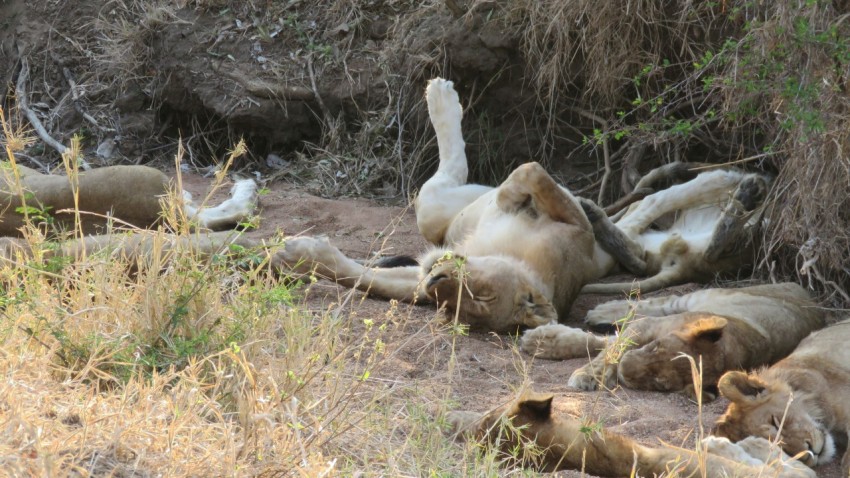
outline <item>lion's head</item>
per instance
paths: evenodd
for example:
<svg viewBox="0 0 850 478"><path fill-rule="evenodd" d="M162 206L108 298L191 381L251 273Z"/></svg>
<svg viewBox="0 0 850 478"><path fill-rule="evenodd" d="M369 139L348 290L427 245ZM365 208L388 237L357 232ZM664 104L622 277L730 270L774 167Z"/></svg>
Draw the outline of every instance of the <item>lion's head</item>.
<svg viewBox="0 0 850 478"><path fill-rule="evenodd" d="M721 394L732 402L716 425L716 433L735 441L740 440L748 436L757 436L773 440L780 434L783 450L790 455L801 455L799 459L811 467L830 461L836 452L833 438L827 429L819 422L818 413L808 405L808 400L803 400L801 396L792 397L792 389L788 384L778 380L768 380L756 373L750 374L735 371L727 373L721 377L718 386Z"/></svg>
<svg viewBox="0 0 850 478"><path fill-rule="evenodd" d="M424 287L429 298L452 311L459 311L460 320L475 327L482 327L499 332L514 332L520 327L533 327L557 321L558 315L556 309L542 291L543 287L517 259L501 256L481 256L465 257L439 250L431 253L430 259L423 260Z"/></svg>
<svg viewBox="0 0 850 478"><path fill-rule="evenodd" d="M553 395L526 391L518 397L503 405L483 414L471 412L449 412L447 420L453 433L499 446L503 452L506 464L525 466L540 470L553 470L552 463L567 464L569 459L560 455L555 459L546 455L560 449L556 447L541 449L536 442L542 435L550 436L548 429L553 426L552 405Z"/></svg>
<svg viewBox="0 0 850 478"><path fill-rule="evenodd" d="M725 318L708 314L690 314L697 315L694 321L689 323L680 330L662 336L639 348L629 350L621 357L618 368L618 380L628 388L668 392L681 391L693 391L693 383L690 361L684 358L683 354L696 358L702 356L703 370L703 382L708 389L712 389L719 377L717 370L722 369L722 365L713 362L723 362L718 343L728 322Z"/></svg>

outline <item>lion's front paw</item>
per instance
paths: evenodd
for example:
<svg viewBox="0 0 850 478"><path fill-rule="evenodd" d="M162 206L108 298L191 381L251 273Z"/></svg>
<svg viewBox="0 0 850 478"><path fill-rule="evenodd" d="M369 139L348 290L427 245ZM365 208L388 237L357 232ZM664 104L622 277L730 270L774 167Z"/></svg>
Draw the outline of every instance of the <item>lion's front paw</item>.
<svg viewBox="0 0 850 478"><path fill-rule="evenodd" d="M584 322L591 326L604 326L613 325L632 316L634 308L634 304L626 300L617 300L600 304L593 309L587 312Z"/></svg>
<svg viewBox="0 0 850 478"><path fill-rule="evenodd" d="M600 371L595 370L590 364L573 372L568 381L567 385L585 391L591 391L605 389L612 389L617 385L616 372L616 364L608 364Z"/></svg>
<svg viewBox="0 0 850 478"><path fill-rule="evenodd" d="M439 124L454 121L459 122L462 115L462 108L461 108L458 95L453 86L453 82L440 78L435 78L430 80L426 89L426 98L430 117L435 126Z"/></svg>
<svg viewBox="0 0 850 478"><path fill-rule="evenodd" d="M327 237L315 237L306 236L302 237L297 237L287 238L284 244L284 248L276 254L276 259L281 262L287 267L293 270L304 272L308 271L317 264L330 264L333 260L333 255L334 247L329 244Z"/></svg>
<svg viewBox="0 0 850 478"><path fill-rule="evenodd" d="M547 359L561 360L585 356L589 354L595 354L598 344L594 337L583 330L570 327L560 324L547 324L525 331L520 340L520 349L524 352L537 357Z"/></svg>

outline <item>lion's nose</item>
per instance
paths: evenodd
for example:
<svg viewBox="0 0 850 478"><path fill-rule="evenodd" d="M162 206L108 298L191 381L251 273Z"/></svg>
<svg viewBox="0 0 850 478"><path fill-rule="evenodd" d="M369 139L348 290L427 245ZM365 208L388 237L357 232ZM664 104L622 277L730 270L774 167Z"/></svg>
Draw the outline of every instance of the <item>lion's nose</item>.
<svg viewBox="0 0 850 478"><path fill-rule="evenodd" d="M813 459L819 456L823 450L823 440L811 439L806 440L807 451L813 455Z"/></svg>
<svg viewBox="0 0 850 478"><path fill-rule="evenodd" d="M806 450L800 454L804 455L800 457L800 460L810 466L816 465L818 463L818 459L823 449L823 444L819 441L813 438L805 440Z"/></svg>
<svg viewBox="0 0 850 478"><path fill-rule="evenodd" d="M426 289L430 289L434 287L440 282L449 278L446 274L437 274L430 277L427 282L426 285Z"/></svg>

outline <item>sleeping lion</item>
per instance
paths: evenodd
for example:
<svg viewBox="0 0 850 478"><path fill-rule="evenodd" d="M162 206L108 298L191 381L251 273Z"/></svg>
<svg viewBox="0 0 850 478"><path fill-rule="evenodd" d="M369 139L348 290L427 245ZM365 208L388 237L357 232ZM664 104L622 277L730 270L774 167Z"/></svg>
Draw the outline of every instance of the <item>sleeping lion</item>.
<svg viewBox="0 0 850 478"><path fill-rule="evenodd" d="M835 457L838 443L842 443L845 448L841 461L842 477L850 476L850 449L847 444L850 433L850 400L850 320L844 320L816 332L801 342L791 355L770 367L749 374L742 372L730 372L722 376L718 385L720 393L731 402L725 413L717 422L716 433L734 439L751 435L779 441L785 451L791 454L802 454L804 463L814 466L830 462Z"/></svg>
<svg viewBox="0 0 850 478"><path fill-rule="evenodd" d="M467 183L468 168L461 128L462 110L452 82L437 78L429 82L426 95L431 121L436 132L440 159L438 170L422 187L415 202L419 230L436 247L421 258L418 265L393 268L367 267L345 256L324 238L302 237L287 239L284 257L297 272L317 274L377 296L405 301L428 301L447 307L463 321L475 327L504 332L551 323L565 317L579 292L618 292L631 289L632 283L588 285L613 272L620 263L636 274L650 276L637 284L644 292L677 283L708 280L720 273L736 271L750 263L754 232L758 225L760 207L768 185L767 177L734 170L716 170L696 174L685 167L661 169L690 173L691 180L657 192L631 205L613 221L593 203L577 199L536 163L522 164L497 188Z"/></svg>
<svg viewBox="0 0 850 478"><path fill-rule="evenodd" d="M610 431L589 429L584 421L571 416L553 416L552 411L552 395L526 392L517 399L488 413L453 412L448 415L448 420L456 432L498 446L512 462L543 471L580 470L584 473L607 477L650 476L670 476L718 478L749 478L753 477L814 478L815 474L805 466L783 454L764 439L751 438L735 443L716 437L706 437L697 451L662 444L656 447L644 446L627 437Z"/></svg>
<svg viewBox="0 0 850 478"><path fill-rule="evenodd" d="M634 284L590 284L615 271L619 263L638 275L648 275L638 283L644 292L677 283L710 279L719 273L739 270L750 262L753 239L768 181L764 176L733 170L715 170L697 174L674 163L651 173L647 177L675 176L691 180L649 195L628 207L612 221L592 201L580 200L562 187L536 162L520 166L497 188L466 183L468 168L461 128L462 109L451 81L433 79L427 87L426 96L431 120L436 132L440 157L438 171L423 185L415 203L419 230L436 248L424 255L416 266L372 268L346 257L325 239L309 237L289 238L274 260L298 273L315 273L381 297L409 301L430 301L446 307L471 326L503 332L551 323L565 317L579 292L605 292L629 290ZM94 213L81 216L99 226L115 218L144 227L160 220L160 196L169 190L165 174L142 166L114 166L81 173L79 181L80 209ZM252 210L257 187L251 182L237 182L232 198L216 208L195 208L187 197L185 213L202 227L216 229L236 222ZM74 206L72 188L67 178L43 175L21 168L22 181L37 206L50 206L56 211ZM23 219L16 213L26 195L7 189L2 233L15 234Z"/></svg>
<svg viewBox="0 0 850 478"><path fill-rule="evenodd" d="M109 224L148 228L161 221L163 214L163 200L172 190L171 180L162 172L148 166L109 166L80 173L75 183L66 176L47 175L26 167L5 162L0 165L0 237L19 236L27 218L24 213L28 210L46 211L60 228L74 228L75 189L78 193L80 217L84 231L88 233L104 232ZM245 220L253 214L257 200L257 185L252 179L236 181L231 191L231 198L214 207L201 207L193 203L191 194L182 191L183 213L189 221L204 229L219 230L232 227Z"/></svg>
<svg viewBox="0 0 850 478"><path fill-rule="evenodd" d="M722 374L730 370L746 370L776 362L791 353L800 341L813 331L824 326L824 311L814 303L806 290L794 283L779 283L732 289L705 289L681 296L665 296L635 301L620 300L601 304L587 313L587 320L593 324L610 323L629 318L618 339L608 338L603 350L587 364L574 372L568 382L570 386L585 390L612 389L619 383L630 388L668 392L679 391L695 396L690 362L680 356L687 355L701 360L705 396L710 399L716 397L716 384ZM521 340L521 349L542 358L565 359L593 355L600 348L598 343L588 342L572 328L554 323L526 331Z"/></svg>

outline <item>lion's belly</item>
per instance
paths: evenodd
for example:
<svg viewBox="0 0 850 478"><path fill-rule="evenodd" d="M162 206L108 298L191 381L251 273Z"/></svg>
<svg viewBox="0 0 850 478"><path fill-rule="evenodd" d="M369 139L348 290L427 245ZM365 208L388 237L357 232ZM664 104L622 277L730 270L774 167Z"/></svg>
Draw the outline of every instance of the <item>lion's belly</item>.
<svg viewBox="0 0 850 478"><path fill-rule="evenodd" d="M468 255L507 255L519 258L525 255L525 251L539 247L548 241L548 230L554 222L546 218L533 218L527 215L498 214L485 216L478 222L477 227L466 236L463 241L463 252Z"/></svg>
<svg viewBox="0 0 850 478"><path fill-rule="evenodd" d="M688 245L689 251L705 251L711 242L717 222L722 211L717 206L708 206L693 210L689 210L679 215L669 228L661 230L650 229L645 231L635 238L643 247L649 261L654 256L660 255L666 241L672 237L681 237Z"/></svg>
<svg viewBox="0 0 850 478"><path fill-rule="evenodd" d="M560 281L574 282L578 278L585 280L589 277L596 277L595 253L592 233L564 223L553 221L547 217L532 217L526 214L503 214L483 217L476 230L465 239L460 252L472 256L482 256L493 255L514 257L525 262L547 283L554 284Z"/></svg>
<svg viewBox="0 0 850 478"><path fill-rule="evenodd" d="M466 242L469 236L477 230L481 230L481 223L485 215L494 211L498 211L496 204L496 196L497 190L494 189L486 192L456 214L446 230L443 242L448 247L455 248Z"/></svg>

